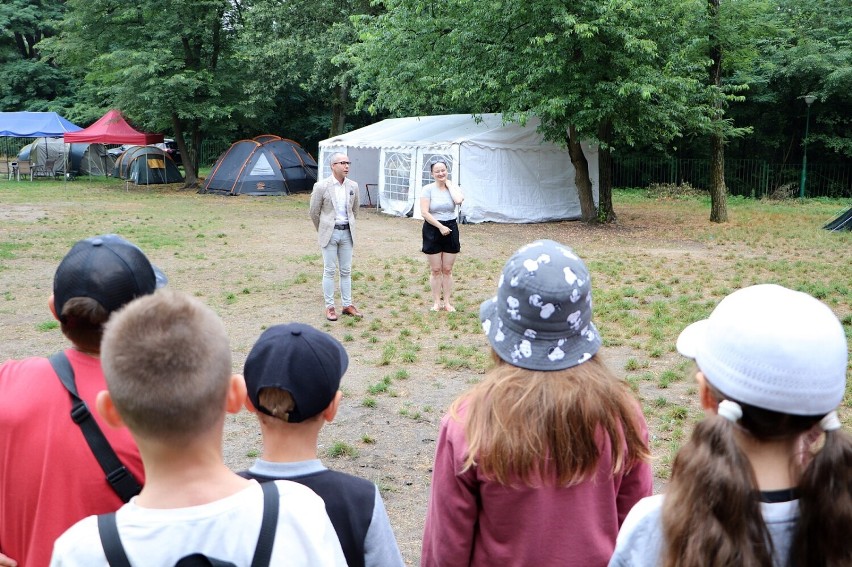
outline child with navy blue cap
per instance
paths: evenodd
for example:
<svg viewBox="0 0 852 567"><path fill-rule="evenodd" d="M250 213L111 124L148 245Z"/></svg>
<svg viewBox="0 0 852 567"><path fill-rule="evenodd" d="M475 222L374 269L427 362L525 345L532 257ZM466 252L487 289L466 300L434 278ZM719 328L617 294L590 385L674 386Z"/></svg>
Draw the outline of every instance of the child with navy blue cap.
<svg viewBox="0 0 852 567"><path fill-rule="evenodd" d="M403 566L403 562L378 488L374 483L358 477L327 469L317 457L317 441L322 426L335 418L342 396L339 386L348 365L348 356L343 346L333 337L306 324L292 323L271 327L262 333L246 359L244 373L248 397L245 407L258 416L263 438L262 454L250 469L239 474L263 482L280 479L298 482L314 490L325 502L327 511L338 536L349 566Z"/></svg>
<svg viewBox="0 0 852 567"><path fill-rule="evenodd" d="M50 567L94 567L112 565L200 565L341 567L347 564L322 500L306 487L286 480L263 485L235 474L224 463L222 452L226 414L241 411L247 394L242 376L233 373L231 351L224 323L213 310L191 295L163 289L130 302L110 318L105 328L101 351L107 390L97 393L96 407L106 424L116 428L127 427L137 444L147 474L142 491L114 513L86 517L71 527L55 541Z"/></svg>

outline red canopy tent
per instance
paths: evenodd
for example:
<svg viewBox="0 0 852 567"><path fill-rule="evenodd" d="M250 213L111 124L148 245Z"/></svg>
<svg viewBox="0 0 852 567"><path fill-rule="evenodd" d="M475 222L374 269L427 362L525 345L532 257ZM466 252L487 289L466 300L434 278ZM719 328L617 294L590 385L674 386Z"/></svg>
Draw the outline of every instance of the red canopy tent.
<svg viewBox="0 0 852 567"><path fill-rule="evenodd" d="M88 128L75 132L66 132L63 137L65 143L92 143L146 145L164 142L164 136L160 134L143 133L136 130L129 125L118 110L109 110L106 114Z"/></svg>
<svg viewBox="0 0 852 567"><path fill-rule="evenodd" d="M145 133L136 130L127 123L119 110L112 109L90 126L80 131L67 133L73 135L63 135L64 143L76 143L126 144L142 146L160 143L164 143L164 136L160 134Z"/></svg>

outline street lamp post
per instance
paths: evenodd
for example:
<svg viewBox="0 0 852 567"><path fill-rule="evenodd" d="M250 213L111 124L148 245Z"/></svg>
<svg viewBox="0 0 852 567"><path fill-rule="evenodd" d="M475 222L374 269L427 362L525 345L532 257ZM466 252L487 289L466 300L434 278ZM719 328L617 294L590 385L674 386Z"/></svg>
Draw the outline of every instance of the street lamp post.
<svg viewBox="0 0 852 567"><path fill-rule="evenodd" d="M810 108L816 97L813 95L803 96L807 106L806 117L806 129L804 139L802 168L800 186L800 198L805 198L805 192L807 172L807 148L809 125L809 114Z"/></svg>

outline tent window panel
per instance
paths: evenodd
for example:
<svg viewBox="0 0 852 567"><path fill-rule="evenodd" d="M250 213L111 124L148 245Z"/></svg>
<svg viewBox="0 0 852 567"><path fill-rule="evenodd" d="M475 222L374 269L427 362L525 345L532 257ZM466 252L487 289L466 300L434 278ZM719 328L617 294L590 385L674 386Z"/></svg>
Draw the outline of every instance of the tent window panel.
<svg viewBox="0 0 852 567"><path fill-rule="evenodd" d="M165 161L161 158L150 158L150 156L147 160L147 164L150 169L165 169Z"/></svg>
<svg viewBox="0 0 852 567"><path fill-rule="evenodd" d="M332 175L331 166L331 158L334 154L341 153L346 154L345 150L338 147L333 149L327 150L322 150L321 158L322 166L322 171L319 178L323 179Z"/></svg>
<svg viewBox="0 0 852 567"><path fill-rule="evenodd" d="M421 187L433 182L434 181L431 175L431 170L432 164L439 162L443 162L446 164L448 171L448 177L450 180L454 180L453 172L454 170L454 163L451 155L445 154L437 154L423 153L423 167L421 173Z"/></svg>
<svg viewBox="0 0 852 567"><path fill-rule="evenodd" d="M412 159L411 155L403 153L388 153L384 165L384 181L383 198L393 200L407 202L410 197L410 175L412 167Z"/></svg>

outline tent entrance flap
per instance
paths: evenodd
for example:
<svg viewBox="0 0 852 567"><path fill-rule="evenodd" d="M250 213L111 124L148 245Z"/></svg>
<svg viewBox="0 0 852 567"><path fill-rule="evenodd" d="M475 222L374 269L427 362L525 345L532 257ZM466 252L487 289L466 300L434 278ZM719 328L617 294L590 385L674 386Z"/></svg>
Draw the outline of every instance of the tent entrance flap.
<svg viewBox="0 0 852 567"><path fill-rule="evenodd" d="M274 171L266 156L267 155L260 155L257 161L254 165L249 174L251 176L270 176L274 175Z"/></svg>
<svg viewBox="0 0 852 567"><path fill-rule="evenodd" d="M404 217L413 211L415 196L414 186L416 178L414 167L414 152L384 151L382 155L382 170L379 179L379 202L381 209L388 213Z"/></svg>

